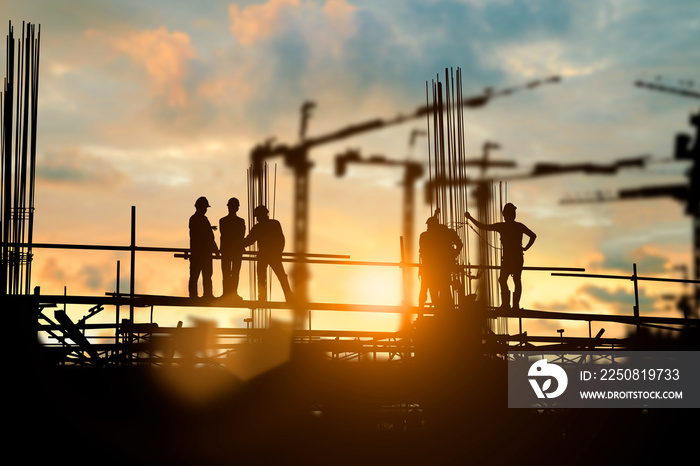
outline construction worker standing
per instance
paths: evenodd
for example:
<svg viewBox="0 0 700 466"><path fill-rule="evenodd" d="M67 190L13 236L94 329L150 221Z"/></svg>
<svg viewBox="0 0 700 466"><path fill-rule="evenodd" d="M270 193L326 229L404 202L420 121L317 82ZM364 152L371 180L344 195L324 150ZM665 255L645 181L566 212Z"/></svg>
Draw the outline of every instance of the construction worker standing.
<svg viewBox="0 0 700 466"><path fill-rule="evenodd" d="M259 301L267 301L267 272L268 266L274 271L280 283L287 302L292 301L294 296L289 284L282 262L282 254L285 244L285 238L279 221L269 218L269 211L265 206L261 205L254 209L254 215L257 222L251 229L249 234L243 241L243 246L246 247L258 242L257 269L258 297Z"/></svg>
<svg viewBox="0 0 700 466"><path fill-rule="evenodd" d="M196 212L189 218L190 254L190 262L189 295L192 299L198 297L198 280L201 273L203 285L203 298L213 298L212 285L212 275L213 271L212 262L212 254L219 251L215 240L213 231L217 227L212 227L205 213L210 206L206 197L201 197L196 200L195 204Z"/></svg>
<svg viewBox="0 0 700 466"><path fill-rule="evenodd" d="M239 279L243 250L244 252L243 240L245 236L245 220L237 216L240 205L238 198L230 198L227 204L229 214L219 220L221 262L223 281L223 290L224 296L238 299L242 299L238 294Z"/></svg>
<svg viewBox="0 0 700 466"><path fill-rule="evenodd" d="M463 243L455 231L439 223L437 216L439 213L439 209L435 214L426 220L427 229L419 236L419 275L421 282L419 297L419 307L423 307L427 299L429 291L433 305L446 304L451 296L451 279L455 264L455 259L463 247Z"/></svg>
<svg viewBox="0 0 700 466"><path fill-rule="evenodd" d="M520 309L520 301L522 290L521 276L524 262L524 252L530 248L536 239L535 233L521 223L515 222L516 208L512 203L507 203L504 207L502 213L505 221L488 225L480 222L473 218L470 213L466 212L467 219L472 221L479 229L499 232L502 246L502 256L499 280L501 295L501 308L510 309L510 293L507 282L508 277L512 275L514 283L513 302L513 309ZM525 246L522 245L523 235L529 236L529 240Z"/></svg>

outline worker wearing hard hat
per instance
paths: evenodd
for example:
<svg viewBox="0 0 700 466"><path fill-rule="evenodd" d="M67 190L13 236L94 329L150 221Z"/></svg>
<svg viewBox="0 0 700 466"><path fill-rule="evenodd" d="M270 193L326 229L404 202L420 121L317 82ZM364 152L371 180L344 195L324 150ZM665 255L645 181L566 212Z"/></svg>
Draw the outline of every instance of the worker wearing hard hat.
<svg viewBox="0 0 700 466"><path fill-rule="evenodd" d="M502 214L505 221L488 225L480 222L473 218L470 213L466 212L467 219L472 221L479 229L499 232L502 248L501 269L499 279L502 303L501 307L505 309L510 308L510 292L507 281L509 276L513 276L514 287L512 308L516 310L520 309L520 301L522 290L521 276L524 262L524 252L532 246L536 238L536 234L523 224L515 221L516 213L516 206L508 202L503 208ZM527 244L523 247L522 243L524 235L529 237Z"/></svg>
<svg viewBox="0 0 700 466"><path fill-rule="evenodd" d="M189 254L190 262L189 295L192 299L198 297L198 280L200 275L202 276L203 290L203 298L213 298L212 285L212 275L213 271L212 262L212 254L219 251L215 240L213 231L217 227L212 227L208 219L205 214L210 205L206 197L201 197L196 200L194 205L196 209L195 213L190 217L189 222L190 249Z"/></svg>
<svg viewBox="0 0 700 466"><path fill-rule="evenodd" d="M235 197L229 199L227 205L229 213L228 215L220 219L219 224L223 293L225 297L237 299L241 299L238 293L239 278L242 259L242 254L244 250L243 242L246 227L245 220L237 215L240 205L239 200Z"/></svg>
<svg viewBox="0 0 700 466"><path fill-rule="evenodd" d="M423 307L426 303L429 291L433 306L448 305L452 297L451 278L456 263L455 259L463 247L463 243L455 231L440 223L438 219L439 208L434 215L428 218L426 222L427 228L419 237L419 276L421 283L419 294L419 307Z"/></svg>
<svg viewBox="0 0 700 466"><path fill-rule="evenodd" d="M257 262L258 301L267 301L267 270L268 266L273 270L279 281L286 299L289 303L294 296L289 284L282 262L282 255L285 244L285 238L279 221L269 218L269 211L265 206L261 205L254 209L254 215L257 222L251 229L249 234L243 241L243 246L247 247L257 242L258 247Z"/></svg>

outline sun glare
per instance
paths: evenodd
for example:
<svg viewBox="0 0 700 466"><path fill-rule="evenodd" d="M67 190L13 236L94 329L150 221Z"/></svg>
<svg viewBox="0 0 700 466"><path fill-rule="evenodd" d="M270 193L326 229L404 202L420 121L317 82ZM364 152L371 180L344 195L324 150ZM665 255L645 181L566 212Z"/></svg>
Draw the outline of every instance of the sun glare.
<svg viewBox="0 0 700 466"><path fill-rule="evenodd" d="M391 269L376 267L372 267L357 274L353 277L352 284L352 290L355 297L354 302L361 304L394 305L401 305L402 293L402 284L400 274L396 269Z"/></svg>

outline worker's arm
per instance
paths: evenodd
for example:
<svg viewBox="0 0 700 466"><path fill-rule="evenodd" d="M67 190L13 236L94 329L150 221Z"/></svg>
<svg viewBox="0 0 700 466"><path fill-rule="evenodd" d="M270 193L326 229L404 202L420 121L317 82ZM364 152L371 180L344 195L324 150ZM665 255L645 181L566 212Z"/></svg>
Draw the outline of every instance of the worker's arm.
<svg viewBox="0 0 700 466"><path fill-rule="evenodd" d="M480 222L473 217L471 215L469 212L465 212L465 214L467 218L467 220L471 220L474 225L481 229L492 231L496 230L495 229L492 225L488 225Z"/></svg>
<svg viewBox="0 0 700 466"><path fill-rule="evenodd" d="M536 238L536 234L529 229L525 228L524 234L528 236L529 238L528 242L523 249L523 251L527 251L533 244L534 243Z"/></svg>
<svg viewBox="0 0 700 466"><path fill-rule="evenodd" d="M242 246L243 248L247 247L251 245L257 241L257 231L255 227L253 227L250 232L242 241Z"/></svg>

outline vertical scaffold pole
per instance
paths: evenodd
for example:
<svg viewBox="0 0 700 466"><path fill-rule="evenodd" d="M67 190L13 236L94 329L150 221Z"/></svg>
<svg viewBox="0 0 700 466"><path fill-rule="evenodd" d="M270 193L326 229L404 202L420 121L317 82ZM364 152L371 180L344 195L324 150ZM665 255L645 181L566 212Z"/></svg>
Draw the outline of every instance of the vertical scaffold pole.
<svg viewBox="0 0 700 466"><path fill-rule="evenodd" d="M129 317L132 323L134 323L134 309L133 300L135 293L135 262L136 240L136 206L131 206L131 230L130 253L130 312Z"/></svg>

